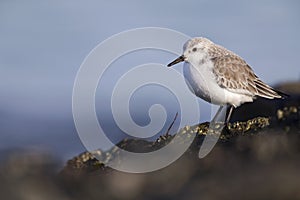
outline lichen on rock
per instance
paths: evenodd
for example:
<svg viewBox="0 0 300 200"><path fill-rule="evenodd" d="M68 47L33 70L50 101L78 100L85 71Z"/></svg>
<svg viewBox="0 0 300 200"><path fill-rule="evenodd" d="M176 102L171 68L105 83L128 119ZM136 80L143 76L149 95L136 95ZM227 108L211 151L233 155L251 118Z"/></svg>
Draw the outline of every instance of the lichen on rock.
<svg viewBox="0 0 300 200"><path fill-rule="evenodd" d="M230 138L240 136L238 135L253 134L257 134L259 130L267 128L270 124L270 118L262 117L256 117L258 118L251 119L245 122L238 122L230 123L224 129L224 124L220 123L211 124L207 122L192 126L186 126L179 130L179 132L175 134L181 138L183 143L185 139L194 136L196 137L196 140L202 141L204 137L208 135L218 137L222 141L230 140ZM91 171L97 170L98 168L103 170L108 162L118 156L118 148L113 148L107 151L98 150L93 152L85 152L77 156L72 159L67 163L66 168L69 169L76 170L76 169L84 171L86 170ZM173 139L175 135L171 135L167 134L159 137L156 141L152 142L143 140L131 139L125 139L118 143L117 146L123 149L130 151L148 152L153 151L162 147L168 143ZM197 148L200 146L198 141ZM191 147L192 150L195 147Z"/></svg>

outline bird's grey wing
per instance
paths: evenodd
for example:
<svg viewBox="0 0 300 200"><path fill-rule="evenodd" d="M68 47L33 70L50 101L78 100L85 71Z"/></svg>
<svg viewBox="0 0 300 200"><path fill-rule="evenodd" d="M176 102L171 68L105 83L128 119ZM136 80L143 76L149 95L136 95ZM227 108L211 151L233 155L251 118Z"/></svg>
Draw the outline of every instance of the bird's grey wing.
<svg viewBox="0 0 300 200"><path fill-rule="evenodd" d="M243 59L236 55L223 55L225 56L216 57L212 59L214 66L213 72L215 75L218 85L232 92L252 96L259 96L270 99L277 98L281 98L281 96L272 88L263 82L256 76L251 68Z"/></svg>

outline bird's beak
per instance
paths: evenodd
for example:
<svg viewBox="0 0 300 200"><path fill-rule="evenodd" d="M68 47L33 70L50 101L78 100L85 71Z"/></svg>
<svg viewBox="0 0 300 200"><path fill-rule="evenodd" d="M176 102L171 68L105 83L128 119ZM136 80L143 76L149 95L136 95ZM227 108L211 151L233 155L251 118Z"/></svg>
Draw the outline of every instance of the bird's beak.
<svg viewBox="0 0 300 200"><path fill-rule="evenodd" d="M185 59L186 58L182 55L167 65L169 67L170 67L176 64L184 61Z"/></svg>

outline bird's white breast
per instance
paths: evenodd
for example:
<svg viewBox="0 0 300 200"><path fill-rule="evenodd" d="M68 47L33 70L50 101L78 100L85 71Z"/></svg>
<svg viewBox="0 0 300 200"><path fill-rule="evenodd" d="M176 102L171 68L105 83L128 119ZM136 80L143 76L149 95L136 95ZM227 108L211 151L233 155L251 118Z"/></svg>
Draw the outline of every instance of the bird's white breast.
<svg viewBox="0 0 300 200"><path fill-rule="evenodd" d="M247 97L247 96L231 92L219 86L216 80L215 75L213 72L213 63L209 60L201 64L195 65L185 62L183 70L184 76L189 87L192 92L197 96L205 100L214 104L221 105L232 104L230 105L238 106L242 103L252 101L252 98Z"/></svg>

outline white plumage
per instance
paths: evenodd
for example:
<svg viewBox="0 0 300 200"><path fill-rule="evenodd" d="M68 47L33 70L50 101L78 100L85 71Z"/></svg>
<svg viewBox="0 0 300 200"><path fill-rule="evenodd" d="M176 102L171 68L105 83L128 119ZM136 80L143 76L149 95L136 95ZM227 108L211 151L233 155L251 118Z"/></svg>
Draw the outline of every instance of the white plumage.
<svg viewBox="0 0 300 200"><path fill-rule="evenodd" d="M205 38L193 38L185 43L183 49L183 55L182 55L168 65L169 67L180 62L185 62L183 70L186 81L193 93L197 96L211 103L222 106L227 105L232 106L226 121L229 120L233 107L237 107L246 102L251 102L258 96L270 99L279 98L283 98L284 94L275 90L263 82L256 76L251 68L241 57L219 45L215 44L211 41Z"/></svg>

